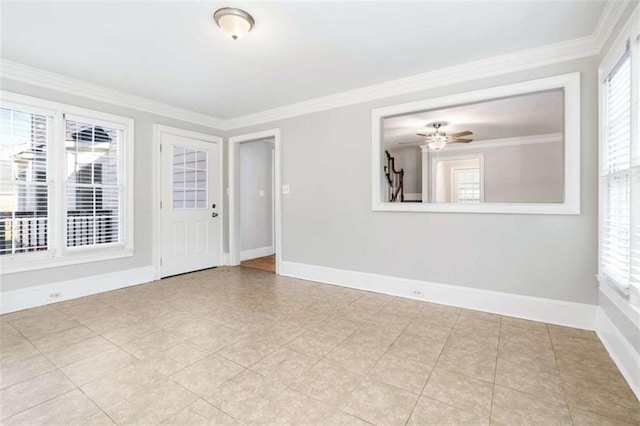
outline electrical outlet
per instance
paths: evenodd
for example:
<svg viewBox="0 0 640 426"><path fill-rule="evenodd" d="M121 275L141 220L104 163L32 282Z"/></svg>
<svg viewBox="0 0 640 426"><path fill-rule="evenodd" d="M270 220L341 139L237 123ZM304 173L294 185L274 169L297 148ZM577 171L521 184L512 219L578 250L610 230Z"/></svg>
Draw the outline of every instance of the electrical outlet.
<svg viewBox="0 0 640 426"><path fill-rule="evenodd" d="M53 292L49 294L50 299L56 299L61 297L61 292L59 291L55 292Z"/></svg>
<svg viewBox="0 0 640 426"><path fill-rule="evenodd" d="M265 197L265 190L260 190L259 193L259 197Z"/></svg>
<svg viewBox="0 0 640 426"><path fill-rule="evenodd" d="M422 289L418 288L413 288L411 291L411 296L423 298L424 297L424 293Z"/></svg>
<svg viewBox="0 0 640 426"><path fill-rule="evenodd" d="M282 194L289 194L290 192L290 186L288 185L283 185L282 188Z"/></svg>

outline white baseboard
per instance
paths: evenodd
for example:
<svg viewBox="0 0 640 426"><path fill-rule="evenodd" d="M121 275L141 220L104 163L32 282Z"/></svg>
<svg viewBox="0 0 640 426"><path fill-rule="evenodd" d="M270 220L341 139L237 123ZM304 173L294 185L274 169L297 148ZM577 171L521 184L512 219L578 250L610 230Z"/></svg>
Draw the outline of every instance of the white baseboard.
<svg viewBox="0 0 640 426"><path fill-rule="evenodd" d="M269 246L247 250L241 251L240 256L240 260L242 261L271 255L275 253L274 246Z"/></svg>
<svg viewBox="0 0 640 426"><path fill-rule="evenodd" d="M282 261L279 273L286 276L397 296L443 304L560 325L590 330L595 330L597 306L486 290L446 284L442 284L382 275L323 267L286 261Z"/></svg>
<svg viewBox="0 0 640 426"><path fill-rule="evenodd" d="M640 400L640 354L635 349L627 340L601 308L597 309L597 321L596 332L611 357L635 394Z"/></svg>
<svg viewBox="0 0 640 426"><path fill-rule="evenodd" d="M143 267L94 276L42 285L28 288L2 292L0 303L0 314L4 314L17 311L100 293L149 282L154 280L154 266ZM51 297L52 294L59 294L59 297Z"/></svg>
<svg viewBox="0 0 640 426"><path fill-rule="evenodd" d="M230 264L230 253L228 252L223 252L222 260L222 264L219 266L229 266Z"/></svg>

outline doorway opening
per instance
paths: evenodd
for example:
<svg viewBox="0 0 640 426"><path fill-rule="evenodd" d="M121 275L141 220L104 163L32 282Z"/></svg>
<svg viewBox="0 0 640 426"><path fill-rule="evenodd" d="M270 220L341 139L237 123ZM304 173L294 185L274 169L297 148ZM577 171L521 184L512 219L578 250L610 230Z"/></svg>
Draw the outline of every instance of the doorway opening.
<svg viewBox="0 0 640 426"><path fill-rule="evenodd" d="M271 130L233 137L229 138L229 239L230 264L278 273L281 256L280 243L280 169L279 159L280 149L280 129Z"/></svg>

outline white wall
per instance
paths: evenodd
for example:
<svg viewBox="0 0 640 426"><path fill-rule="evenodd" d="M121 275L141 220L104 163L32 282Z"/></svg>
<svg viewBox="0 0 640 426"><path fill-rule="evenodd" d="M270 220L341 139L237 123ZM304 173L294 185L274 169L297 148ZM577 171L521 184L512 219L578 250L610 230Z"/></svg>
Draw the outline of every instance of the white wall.
<svg viewBox="0 0 640 426"><path fill-rule="evenodd" d="M241 142L239 151L240 155L240 218L241 252L245 252L266 247L273 247L273 200L272 165L272 155L274 148L274 141ZM265 192L263 196L259 196L261 191Z"/></svg>
<svg viewBox="0 0 640 426"><path fill-rule="evenodd" d="M523 71L329 110L233 130L231 136L277 127L282 131L282 183L291 187L291 193L282 197L282 256L285 261L510 293L597 305L597 283L595 277L597 261L597 129L597 57L589 57ZM581 178L582 194L580 215L514 215L496 214L372 212L371 207L371 109L390 105L567 73L581 71Z"/></svg>

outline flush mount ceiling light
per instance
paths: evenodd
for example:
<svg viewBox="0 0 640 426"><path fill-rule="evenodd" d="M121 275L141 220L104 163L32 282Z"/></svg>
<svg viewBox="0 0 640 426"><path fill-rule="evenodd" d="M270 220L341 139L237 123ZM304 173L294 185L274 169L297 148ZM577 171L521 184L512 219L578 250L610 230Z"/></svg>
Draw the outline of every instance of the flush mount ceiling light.
<svg viewBox="0 0 640 426"><path fill-rule="evenodd" d="M234 8L226 7L217 10L213 15L214 19L218 26L234 40L237 40L243 37L251 31L255 23L253 17L248 13L240 9Z"/></svg>

